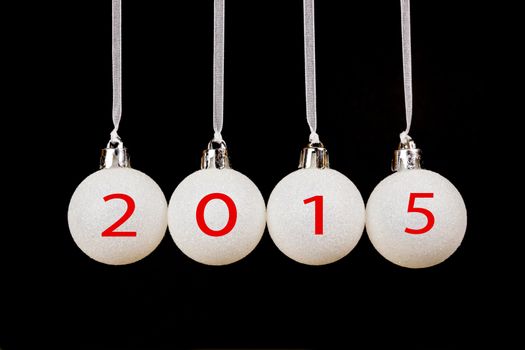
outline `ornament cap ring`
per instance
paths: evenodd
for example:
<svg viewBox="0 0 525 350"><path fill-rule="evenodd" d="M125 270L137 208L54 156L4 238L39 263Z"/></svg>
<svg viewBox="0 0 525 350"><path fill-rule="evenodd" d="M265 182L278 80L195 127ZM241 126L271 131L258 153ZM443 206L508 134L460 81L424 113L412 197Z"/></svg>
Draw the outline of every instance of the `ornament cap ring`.
<svg viewBox="0 0 525 350"><path fill-rule="evenodd" d="M201 169L230 169L230 163L228 153L227 146L224 140L219 141L214 139L208 143L208 148L202 152L201 161Z"/></svg>
<svg viewBox="0 0 525 350"><path fill-rule="evenodd" d="M396 171L410 170L417 169L421 169L422 157L422 151L416 147L416 145L412 138L407 135L403 141L399 143L398 149L394 151L394 156L391 165L391 170L395 172Z"/></svg>
<svg viewBox="0 0 525 350"><path fill-rule="evenodd" d="M299 165L298 167L302 169L314 168L321 169L325 169L330 168L329 163L329 156L327 150L321 142L317 142L313 143L309 143L306 147L302 149L300 156Z"/></svg>
<svg viewBox="0 0 525 350"><path fill-rule="evenodd" d="M123 143L119 137L117 140L110 140L108 143L106 148L102 149L101 153L100 164L100 169L121 168L130 168L130 159L129 154L126 147L124 147Z"/></svg>

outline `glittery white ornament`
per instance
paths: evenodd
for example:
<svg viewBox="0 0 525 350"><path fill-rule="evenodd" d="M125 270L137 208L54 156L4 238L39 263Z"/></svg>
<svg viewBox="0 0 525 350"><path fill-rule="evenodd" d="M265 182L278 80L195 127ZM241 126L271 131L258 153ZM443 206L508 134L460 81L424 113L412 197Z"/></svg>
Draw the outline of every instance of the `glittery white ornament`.
<svg viewBox="0 0 525 350"><path fill-rule="evenodd" d="M307 163L308 168L300 169L290 174L280 181L272 192L268 203L267 220L269 233L276 246L286 255L292 259L301 263L311 265L320 265L332 263L344 257L356 246L363 232L365 220L365 206L360 193L354 184L345 176L337 171L327 168L318 168L315 164ZM303 150L303 157L321 156L327 157L326 151L319 142L315 147L309 147ZM306 155L309 150L311 154Z"/></svg>
<svg viewBox="0 0 525 350"><path fill-rule="evenodd" d="M467 222L467 211L462 197L458 191L446 178L432 171L419 169L419 157L415 168L408 170L403 170L404 164L400 165L401 170L389 176L379 183L372 193L367 203L366 212L366 227L368 235L372 243L379 253L392 262L398 265L411 268L425 268L441 263L454 253L461 243L465 233ZM412 163L415 158L403 160ZM406 151L410 152L419 150L411 149Z"/></svg>
<svg viewBox="0 0 525 350"><path fill-rule="evenodd" d="M127 151L117 133L122 115L121 46L121 1L116 0L112 2L112 50L113 106L112 116L114 127L108 147L102 150L101 169L89 176L77 187L70 201L68 212L68 223L73 239L81 250L96 261L113 265L121 265L135 262L149 255L158 245L164 236L167 226L167 203L164 195L159 187L150 177L139 171L130 168Z"/></svg>
<svg viewBox="0 0 525 350"><path fill-rule="evenodd" d="M175 190L169 202L168 215L169 230L177 246L185 255L198 262L209 265L224 265L236 262L249 254L258 244L264 232L266 213L264 199L255 184L247 177L239 172L224 166L224 162L227 156L223 153L220 160L214 159L200 170L195 172L184 179ZM225 145L222 141L218 147L224 147L219 149L210 149L204 153L225 152ZM223 162L221 166L214 168L216 162Z"/></svg>
<svg viewBox="0 0 525 350"><path fill-rule="evenodd" d="M166 232L167 224L167 203L164 195L160 188L150 177L139 171L128 167L102 169L88 176L76 189L71 199L68 212L68 220L70 231L76 244L86 254L95 260L106 264L117 265L129 264L140 260L150 254L158 245Z"/></svg>

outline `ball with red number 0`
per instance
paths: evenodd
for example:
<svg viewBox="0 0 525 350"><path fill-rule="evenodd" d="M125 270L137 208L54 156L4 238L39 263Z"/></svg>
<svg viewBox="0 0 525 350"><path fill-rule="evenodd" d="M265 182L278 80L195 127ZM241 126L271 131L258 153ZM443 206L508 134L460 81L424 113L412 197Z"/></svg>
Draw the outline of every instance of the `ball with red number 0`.
<svg viewBox="0 0 525 350"><path fill-rule="evenodd" d="M411 268L425 268L441 263L454 253L461 243L466 230L467 220L467 211L461 195L451 182L439 174L428 170L416 169L400 171L389 176L377 185L368 201L366 211L366 227L369 238L378 252L387 259L398 265Z"/></svg>
<svg viewBox="0 0 525 350"><path fill-rule="evenodd" d="M71 199L68 212L68 220L70 231L75 242L83 252L98 262L114 265L121 265L135 262L147 256L156 248L163 238L167 228L167 202L161 189L149 176L137 170L130 168L111 168L97 171L86 178L76 189Z"/></svg>
<svg viewBox="0 0 525 350"><path fill-rule="evenodd" d="M363 233L365 218L365 207L361 194L354 184L345 176L336 170L330 169L307 168L298 170L290 174L281 180L271 193L268 204L267 222L270 235L277 247L286 255L292 259L301 263L311 265L321 265L334 262L344 257L355 247Z"/></svg>
<svg viewBox="0 0 525 350"><path fill-rule="evenodd" d="M226 265L237 261L248 255L258 244L264 232L266 212L264 200L256 185L247 177L239 172L232 169L202 169L191 174L182 181L175 190L169 202L168 215L169 230L177 246L185 255L198 262L209 265Z"/></svg>

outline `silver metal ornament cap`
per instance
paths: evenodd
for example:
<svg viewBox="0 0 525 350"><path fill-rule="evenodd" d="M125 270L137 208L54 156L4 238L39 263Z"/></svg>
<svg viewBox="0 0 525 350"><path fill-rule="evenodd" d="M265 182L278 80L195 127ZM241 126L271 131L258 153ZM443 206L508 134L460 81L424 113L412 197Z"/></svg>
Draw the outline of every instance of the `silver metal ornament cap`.
<svg viewBox="0 0 525 350"><path fill-rule="evenodd" d="M401 171L406 170L421 169L422 156L422 151L416 147L415 142L407 135L403 141L399 143L398 149L394 151L394 156L391 165L391 171Z"/></svg>
<svg viewBox="0 0 525 350"><path fill-rule="evenodd" d="M101 153L100 164L100 169L119 168L126 168L130 167L130 158L126 148L123 145L122 141L119 138L118 141L110 141L106 148L102 149Z"/></svg>
<svg viewBox="0 0 525 350"><path fill-rule="evenodd" d="M201 161L201 169L230 169L230 163L226 144L224 140L217 141L212 139L208 144L208 148L202 152Z"/></svg>
<svg viewBox="0 0 525 350"><path fill-rule="evenodd" d="M298 167L302 169L316 168L317 169L325 169L330 168L329 163L329 156L327 150L321 142L314 143L310 142L305 148L303 148L300 154L299 166Z"/></svg>

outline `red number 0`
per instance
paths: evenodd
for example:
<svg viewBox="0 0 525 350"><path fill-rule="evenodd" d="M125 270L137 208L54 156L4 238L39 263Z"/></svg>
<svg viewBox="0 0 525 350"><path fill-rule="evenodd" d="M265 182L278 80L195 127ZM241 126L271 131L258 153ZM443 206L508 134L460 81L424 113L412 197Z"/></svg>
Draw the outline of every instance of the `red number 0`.
<svg viewBox="0 0 525 350"><path fill-rule="evenodd" d="M315 206L314 205L315 217L315 226L314 233L317 235L322 235L323 233L323 196L318 195L304 200L304 204L308 204L312 202L314 202Z"/></svg>
<svg viewBox="0 0 525 350"><path fill-rule="evenodd" d="M405 228L405 232L411 234L421 234L425 233L429 231L433 228L435 222L435 218L431 211L425 208L415 207L415 202L416 198L433 198L435 193L410 193L408 208L407 212L412 213L410 212L420 213L426 216L427 220L427 224L423 227L419 229Z"/></svg>
<svg viewBox="0 0 525 350"><path fill-rule="evenodd" d="M202 198L202 200L198 203L196 213L196 220L198 225L202 232L208 235L216 237L225 235L229 233L234 227L236 223L237 217L237 209L233 200L228 196L222 193L211 193ZM228 220L226 224L222 229L218 230L213 230L206 224L204 216L204 212L205 208L210 201L215 199L219 199L223 201L227 206L229 214Z"/></svg>
<svg viewBox="0 0 525 350"><path fill-rule="evenodd" d="M127 209L120 219L119 219L105 230L102 233L102 237L134 237L138 234L134 231L114 231L130 218L133 213L135 209L135 203L133 199L128 195L120 193L114 193L116 194L111 194L104 197L103 198L105 202L115 199L120 199L125 201L127 205Z"/></svg>

